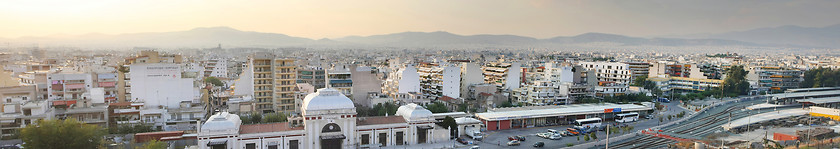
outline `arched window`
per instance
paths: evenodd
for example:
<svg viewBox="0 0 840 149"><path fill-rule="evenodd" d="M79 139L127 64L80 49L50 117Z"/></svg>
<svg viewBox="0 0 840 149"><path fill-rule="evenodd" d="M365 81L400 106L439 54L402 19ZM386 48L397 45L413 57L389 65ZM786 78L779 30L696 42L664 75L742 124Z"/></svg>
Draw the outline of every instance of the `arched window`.
<svg viewBox="0 0 840 149"><path fill-rule="evenodd" d="M323 129L322 128L322 133L331 132L340 132L341 130L339 126L340 125L338 125L334 123L330 123L326 125L325 125Z"/></svg>

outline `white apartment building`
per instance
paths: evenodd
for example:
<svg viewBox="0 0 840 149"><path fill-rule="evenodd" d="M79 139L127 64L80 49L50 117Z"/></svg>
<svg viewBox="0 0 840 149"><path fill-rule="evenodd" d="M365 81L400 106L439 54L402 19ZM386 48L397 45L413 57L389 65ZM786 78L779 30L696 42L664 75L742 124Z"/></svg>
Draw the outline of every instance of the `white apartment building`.
<svg viewBox="0 0 840 149"><path fill-rule="evenodd" d="M560 90L558 90L558 86L553 84L549 81L536 81L532 84L527 84L517 89L514 89L511 96L516 102L523 103L527 105L561 105L570 104L567 100L569 99L568 94L561 94Z"/></svg>
<svg viewBox="0 0 840 149"><path fill-rule="evenodd" d="M469 62L470 61L464 61L466 62L461 62L459 63L461 71L460 82L460 92L460 96L462 99L466 99L470 98L470 94L469 86L484 83L481 67L477 64Z"/></svg>
<svg viewBox="0 0 840 149"><path fill-rule="evenodd" d="M453 97L460 97L461 74L461 70L459 67L447 64L429 63L420 63L418 66L418 73L420 77L421 92L425 97L434 99L435 98L439 98L444 96Z"/></svg>
<svg viewBox="0 0 840 149"><path fill-rule="evenodd" d="M417 69L411 65L406 65L408 66L400 67L398 71L392 72L388 74L388 78L384 81L382 89L383 94L393 98L397 98L402 95L400 94L420 93L421 91L420 76Z"/></svg>
<svg viewBox="0 0 840 149"><path fill-rule="evenodd" d="M598 81L615 82L615 83L628 85L632 82L629 64L614 62L580 62L584 69L595 72Z"/></svg>
<svg viewBox="0 0 840 149"><path fill-rule="evenodd" d="M597 80L597 84L595 85L594 90L595 96L601 97L605 96L609 96L622 95L629 89L629 85L632 81L632 74L630 71L630 65L625 63L611 62L580 62L583 68L593 72L595 74L594 78Z"/></svg>
<svg viewBox="0 0 840 149"><path fill-rule="evenodd" d="M137 102L144 102L146 107L156 107L161 106L173 108L179 108L182 101L192 101L198 99L200 93L198 88L194 84L195 78L185 78L181 75L183 71L182 65L170 63L148 63L144 64L140 64L134 64L130 65L130 72L129 76L130 80L127 84L132 98L128 101Z"/></svg>
<svg viewBox="0 0 840 149"><path fill-rule="evenodd" d="M228 73L228 64L227 60L220 58L212 58L203 62L204 68L203 73L205 78L206 77L227 78L229 78Z"/></svg>
<svg viewBox="0 0 840 149"><path fill-rule="evenodd" d="M353 88L352 74L350 71L350 69L344 66L341 66L327 71L328 86L341 92L342 94L350 96L353 92L352 88Z"/></svg>
<svg viewBox="0 0 840 149"><path fill-rule="evenodd" d="M510 90L515 89L520 87L521 78L522 76L520 63L516 62L510 63L501 61L499 62L490 62L485 64L482 68L484 76L484 82L490 84L496 85L499 90Z"/></svg>
<svg viewBox="0 0 840 149"><path fill-rule="evenodd" d="M47 80L49 84L47 92L50 100L79 100L84 98L83 94L87 92L92 86L94 82L91 77L91 74L83 73L58 73L54 74L47 74Z"/></svg>

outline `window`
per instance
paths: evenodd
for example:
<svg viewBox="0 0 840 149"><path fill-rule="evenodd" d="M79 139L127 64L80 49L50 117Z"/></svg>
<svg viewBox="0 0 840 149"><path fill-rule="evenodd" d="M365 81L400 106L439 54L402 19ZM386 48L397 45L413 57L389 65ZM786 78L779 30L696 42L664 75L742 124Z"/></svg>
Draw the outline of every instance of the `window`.
<svg viewBox="0 0 840 149"><path fill-rule="evenodd" d="M364 145L371 143L369 142L370 140L370 135L368 134L362 134L361 137L361 144Z"/></svg>
<svg viewBox="0 0 840 149"><path fill-rule="evenodd" d="M379 133L379 144L380 142L381 146L385 147L383 146L387 146L387 134L385 133Z"/></svg>
<svg viewBox="0 0 840 149"><path fill-rule="evenodd" d="M289 143L289 149L299 149L299 141L297 140L290 140Z"/></svg>
<svg viewBox="0 0 840 149"><path fill-rule="evenodd" d="M396 136L395 134L396 140L396 144L398 145L402 145L404 144L403 135L404 137L403 132L399 131L401 132L396 132ZM426 136L424 135L423 135L424 137Z"/></svg>
<svg viewBox="0 0 840 149"><path fill-rule="evenodd" d="M256 149L256 144L254 143L249 143L247 144L246 144L245 148L248 149Z"/></svg>

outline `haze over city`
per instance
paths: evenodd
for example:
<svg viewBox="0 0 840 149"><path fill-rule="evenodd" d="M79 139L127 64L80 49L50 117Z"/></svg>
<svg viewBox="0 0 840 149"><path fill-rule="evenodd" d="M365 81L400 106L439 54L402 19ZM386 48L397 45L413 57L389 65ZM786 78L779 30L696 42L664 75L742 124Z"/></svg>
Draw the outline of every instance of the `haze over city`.
<svg viewBox="0 0 840 149"><path fill-rule="evenodd" d="M757 1L577 0L456 0L393 1L379 0L343 1L339 0L169 1L34 0L0 2L0 149L100 148L105 149L392 149L409 148L432 149L497 149L520 148L608 149L667 148L671 149L736 148L835 148L840 146L840 23L840 1L824 0L798 1L772 0Z"/></svg>

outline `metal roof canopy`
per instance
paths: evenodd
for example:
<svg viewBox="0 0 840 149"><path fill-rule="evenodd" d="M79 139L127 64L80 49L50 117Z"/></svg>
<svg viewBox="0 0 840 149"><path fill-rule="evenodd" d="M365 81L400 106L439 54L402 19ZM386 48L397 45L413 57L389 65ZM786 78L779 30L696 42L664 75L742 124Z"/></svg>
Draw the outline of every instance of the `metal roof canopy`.
<svg viewBox="0 0 840 149"><path fill-rule="evenodd" d="M798 102L803 103L805 102L815 104L835 103L836 103L840 102L840 96L837 97L831 97L815 98L805 99L795 100Z"/></svg>
<svg viewBox="0 0 840 149"><path fill-rule="evenodd" d="M804 98L814 96L826 96L831 95L840 96L840 90L831 90L829 91L821 91L803 92L787 93L769 94L768 96L775 98L781 99L790 98Z"/></svg>
<svg viewBox="0 0 840 149"><path fill-rule="evenodd" d="M605 104L591 104L584 106L560 106L556 108L536 109L527 109L512 111L489 112L481 113L477 113L476 117L483 120L495 121L502 120L517 119L528 118L549 117L566 116L573 115L596 114L600 114L605 112L604 108L605 109L611 109L620 108L622 112L628 112L639 111L652 110L652 108L640 105L630 104L616 104L609 103Z"/></svg>

